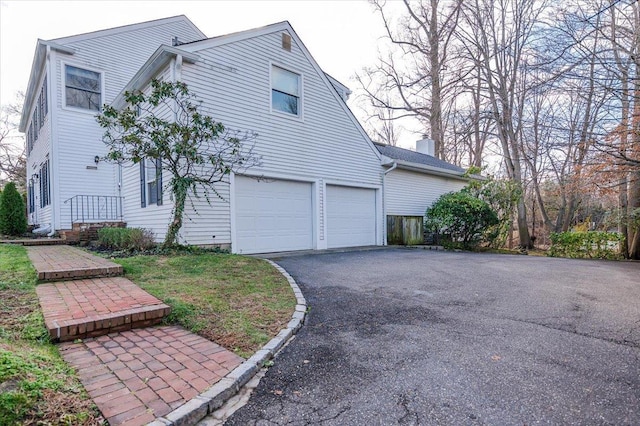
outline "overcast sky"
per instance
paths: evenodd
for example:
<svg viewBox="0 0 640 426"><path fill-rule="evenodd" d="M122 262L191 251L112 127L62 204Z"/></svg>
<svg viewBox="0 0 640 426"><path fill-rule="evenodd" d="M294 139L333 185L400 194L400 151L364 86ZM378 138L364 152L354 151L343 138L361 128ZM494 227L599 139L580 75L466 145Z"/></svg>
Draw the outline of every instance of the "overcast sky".
<svg viewBox="0 0 640 426"><path fill-rule="evenodd" d="M358 85L352 79L353 75L364 67L374 64L377 56L379 40L384 31L379 17L366 0L352 0L314 1L310 0L270 1L225 1L219 0L195 1L51 1L0 0L0 104L4 105L13 102L15 93L26 89L37 38L47 40L87 32L177 15L184 14L209 37L250 29L281 21L288 20L323 70L353 89ZM363 114L351 104L353 110L362 122ZM401 6L392 3L393 7Z"/></svg>

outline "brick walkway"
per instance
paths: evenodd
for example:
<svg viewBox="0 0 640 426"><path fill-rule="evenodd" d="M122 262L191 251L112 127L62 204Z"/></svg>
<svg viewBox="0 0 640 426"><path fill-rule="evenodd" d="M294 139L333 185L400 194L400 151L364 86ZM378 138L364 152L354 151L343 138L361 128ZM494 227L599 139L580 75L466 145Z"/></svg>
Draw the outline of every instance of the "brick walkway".
<svg viewBox="0 0 640 426"><path fill-rule="evenodd" d="M106 259L100 258L84 251L68 246L57 245L59 246L34 246L26 248L30 259L38 273L38 280L48 280L78 279L92 277L101 277L122 275L123 271L122 266L114 263Z"/></svg>
<svg viewBox="0 0 640 426"><path fill-rule="evenodd" d="M98 336L113 332L145 327L158 324L164 316L170 314L170 307L141 289L130 281L120 276L110 278L99 278L42 284L35 288L41 304L46 325L52 339L62 341Z"/></svg>
<svg viewBox="0 0 640 426"><path fill-rule="evenodd" d="M81 343L65 343L60 346L62 357L76 369L83 384L91 397L111 425L141 425L152 421L157 417L165 415L207 389L240 364L243 359L212 342L178 327L168 326L133 330L85 340Z"/></svg>
<svg viewBox="0 0 640 426"><path fill-rule="evenodd" d="M66 246L40 246L26 248L40 280L70 280L37 285L36 289L47 327L53 340L67 341L59 346L63 358L75 368L83 385L110 425L141 426L167 414L209 388L244 361L241 357L210 341L178 327L147 327L161 321L170 311L169 307L125 278L111 275L122 275L122 266L78 249ZM83 342L70 342L77 338L87 338Z"/></svg>

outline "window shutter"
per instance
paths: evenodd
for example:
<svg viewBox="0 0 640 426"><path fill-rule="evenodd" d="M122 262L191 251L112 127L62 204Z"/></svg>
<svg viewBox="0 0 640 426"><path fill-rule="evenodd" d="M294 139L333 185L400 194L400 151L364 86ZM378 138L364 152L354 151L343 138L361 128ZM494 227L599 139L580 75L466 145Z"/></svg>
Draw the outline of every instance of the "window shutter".
<svg viewBox="0 0 640 426"><path fill-rule="evenodd" d="M145 161L143 160L141 161L140 162L140 180L141 202L141 206L142 208L146 207L146 193L145 188L146 190L145 168Z"/></svg>
<svg viewBox="0 0 640 426"><path fill-rule="evenodd" d="M162 163L160 159L156 159L156 164L155 162L156 170L156 181L157 201L157 205L161 205L163 204L162 195L162 185L163 187L162 178Z"/></svg>

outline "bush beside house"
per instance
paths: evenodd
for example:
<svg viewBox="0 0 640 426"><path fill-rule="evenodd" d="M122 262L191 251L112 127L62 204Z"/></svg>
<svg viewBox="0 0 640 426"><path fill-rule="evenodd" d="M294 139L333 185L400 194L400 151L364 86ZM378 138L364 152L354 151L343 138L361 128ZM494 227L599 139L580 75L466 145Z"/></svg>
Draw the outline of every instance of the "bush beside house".
<svg viewBox="0 0 640 426"><path fill-rule="evenodd" d="M4 189L0 194L0 234L15 236L19 236L25 233L27 229L27 222L25 206L23 198L17 190L15 183L11 182L6 185Z"/></svg>
<svg viewBox="0 0 640 426"><path fill-rule="evenodd" d="M437 235L440 243L446 247L471 249L476 247L480 243L485 240L486 231L499 222L497 215L485 201L471 195L464 190L459 192L449 193L442 196L426 211L425 227L428 231L433 232Z"/></svg>

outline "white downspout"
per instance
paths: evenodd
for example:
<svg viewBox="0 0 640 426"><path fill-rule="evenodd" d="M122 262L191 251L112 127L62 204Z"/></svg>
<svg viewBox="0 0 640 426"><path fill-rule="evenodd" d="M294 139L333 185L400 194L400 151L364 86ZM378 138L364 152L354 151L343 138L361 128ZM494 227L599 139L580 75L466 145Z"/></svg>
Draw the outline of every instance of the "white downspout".
<svg viewBox="0 0 640 426"><path fill-rule="evenodd" d="M50 163L48 170L49 176L49 187L51 203L51 229L48 235L46 236L51 237L56 233L56 209L61 207L58 190L58 197L54 197L52 193L58 185L52 185L53 180L51 178L52 171L57 177L58 164L54 146L55 136L53 132L54 124L54 110L57 105L52 95L53 90L52 89L54 81L53 75L51 72L51 48L48 44L46 47L46 64L47 92L47 101L49 104L48 108L50 112L49 117L49 137Z"/></svg>
<svg viewBox="0 0 640 426"><path fill-rule="evenodd" d="M383 245L387 245L387 224L386 215L387 217L386 210L386 175L392 171L397 168L397 163L395 160L390 168L383 172L383 195L382 199L383 209Z"/></svg>

